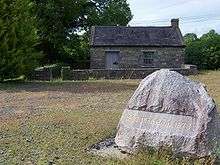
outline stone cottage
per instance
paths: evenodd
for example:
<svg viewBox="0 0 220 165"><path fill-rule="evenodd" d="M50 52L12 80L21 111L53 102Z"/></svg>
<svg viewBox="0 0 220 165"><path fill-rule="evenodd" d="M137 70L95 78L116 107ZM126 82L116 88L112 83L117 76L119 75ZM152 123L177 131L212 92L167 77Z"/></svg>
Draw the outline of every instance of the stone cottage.
<svg viewBox="0 0 220 165"><path fill-rule="evenodd" d="M91 57L91 61L90 65L91 69L111 69L150 68L180 68L184 63L184 46L183 37L180 30L179 25L179 19L171 19L171 26L151 27L135 27L113 26L98 26L92 27L91 32L91 39L90 44L91 48L90 53Z"/></svg>

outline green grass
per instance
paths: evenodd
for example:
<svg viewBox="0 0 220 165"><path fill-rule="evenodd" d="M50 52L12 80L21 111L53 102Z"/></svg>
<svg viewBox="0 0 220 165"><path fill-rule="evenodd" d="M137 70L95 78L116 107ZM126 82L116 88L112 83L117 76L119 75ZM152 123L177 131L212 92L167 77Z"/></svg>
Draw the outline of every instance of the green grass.
<svg viewBox="0 0 220 165"><path fill-rule="evenodd" d="M193 162L185 159L175 159L161 152L152 154L146 153L141 153L128 159L120 160L95 156L87 153L86 148L99 141L115 134L117 125L124 108L128 100L138 85L138 80L101 80L97 81L77 82L56 82L48 83L40 82L18 83L8 83L0 84L0 164L46 164L50 163L61 164L116 164L139 164L154 165L188 164ZM206 84L211 95L220 107L220 71L209 71L196 76L191 76L191 78L198 80ZM201 163L211 164L212 159L196 160L196 164L203 164Z"/></svg>

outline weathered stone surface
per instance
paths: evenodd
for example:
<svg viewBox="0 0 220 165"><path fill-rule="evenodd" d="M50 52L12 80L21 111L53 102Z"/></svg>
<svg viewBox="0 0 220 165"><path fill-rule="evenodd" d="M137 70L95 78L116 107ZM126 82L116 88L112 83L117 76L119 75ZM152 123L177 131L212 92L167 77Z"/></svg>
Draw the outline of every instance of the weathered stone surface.
<svg viewBox="0 0 220 165"><path fill-rule="evenodd" d="M188 154L200 157L207 156L215 153L219 144L220 137L219 136L219 122L220 120L217 115L217 108L212 98L208 94L203 84L193 81L188 78L183 76L176 72L163 69L153 73L144 79L142 81L130 100L122 116L118 126L118 131L115 140L116 143L121 150L131 153L137 151L140 147L142 148L150 146L157 149L163 146L169 146L175 154Z"/></svg>

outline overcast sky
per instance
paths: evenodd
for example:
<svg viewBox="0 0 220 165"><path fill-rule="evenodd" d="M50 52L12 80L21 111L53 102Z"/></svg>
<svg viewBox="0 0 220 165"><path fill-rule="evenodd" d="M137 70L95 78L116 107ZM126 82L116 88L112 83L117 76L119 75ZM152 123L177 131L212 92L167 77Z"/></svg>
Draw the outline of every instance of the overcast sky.
<svg viewBox="0 0 220 165"><path fill-rule="evenodd" d="M195 33L200 36L202 34L207 32L211 29L215 29L216 31L220 33L220 0L128 0L131 9L134 16L132 21L129 24L132 26L157 26L170 25L170 18L180 18L180 27L183 34L191 32Z"/></svg>

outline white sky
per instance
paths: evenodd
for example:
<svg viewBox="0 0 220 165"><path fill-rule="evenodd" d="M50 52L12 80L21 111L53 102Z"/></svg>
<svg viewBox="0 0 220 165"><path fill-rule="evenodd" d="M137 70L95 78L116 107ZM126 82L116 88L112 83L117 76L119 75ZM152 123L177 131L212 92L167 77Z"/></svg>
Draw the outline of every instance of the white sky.
<svg viewBox="0 0 220 165"><path fill-rule="evenodd" d="M135 26L163 26L170 25L170 18L180 18L180 27L183 34L191 32L195 33L200 36L202 34L207 32L212 29L215 29L220 34L220 0L128 0L131 9L134 16L132 20L128 25Z"/></svg>

